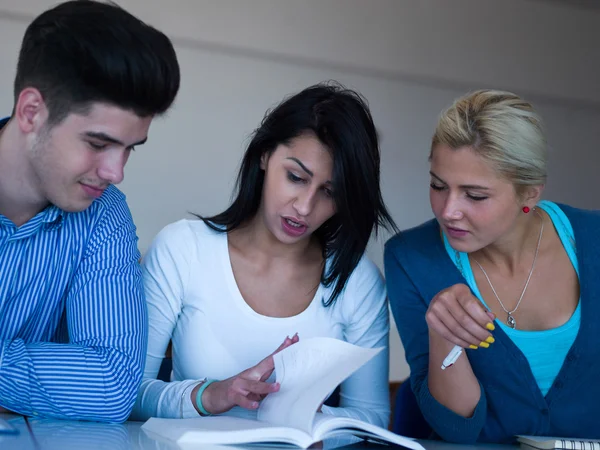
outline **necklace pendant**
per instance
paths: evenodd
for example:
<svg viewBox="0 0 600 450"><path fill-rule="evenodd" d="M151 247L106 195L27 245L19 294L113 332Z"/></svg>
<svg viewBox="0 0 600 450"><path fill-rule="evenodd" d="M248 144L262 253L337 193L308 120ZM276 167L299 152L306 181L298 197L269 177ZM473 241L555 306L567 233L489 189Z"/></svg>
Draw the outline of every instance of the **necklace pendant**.
<svg viewBox="0 0 600 450"><path fill-rule="evenodd" d="M509 313L507 317L507 325L513 329L516 329L516 321L513 316Z"/></svg>

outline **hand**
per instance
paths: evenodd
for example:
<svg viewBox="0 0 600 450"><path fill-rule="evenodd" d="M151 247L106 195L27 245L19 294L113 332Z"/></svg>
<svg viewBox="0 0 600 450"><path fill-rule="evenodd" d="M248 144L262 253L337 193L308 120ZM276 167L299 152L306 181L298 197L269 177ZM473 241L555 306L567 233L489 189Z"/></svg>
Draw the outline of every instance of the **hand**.
<svg viewBox="0 0 600 450"><path fill-rule="evenodd" d="M494 340L490 332L494 330L493 320L495 320L495 315L487 310L477 298L473 296L469 288L463 284L456 284L438 293L432 300L426 313L426 319L430 332L435 332L446 340L462 347L478 348L479 346L488 347Z"/></svg>
<svg viewBox="0 0 600 450"><path fill-rule="evenodd" d="M221 414L236 406L240 406L247 409L257 409L261 400L265 398L268 394L279 390L279 384L265 382L271 375L274 369L273 355L299 341L299 337L296 333L292 338L287 337L275 351L256 365L228 379L210 384L202 394L202 405L210 414ZM201 383L192 390L192 401L195 405L196 394L201 386Z"/></svg>

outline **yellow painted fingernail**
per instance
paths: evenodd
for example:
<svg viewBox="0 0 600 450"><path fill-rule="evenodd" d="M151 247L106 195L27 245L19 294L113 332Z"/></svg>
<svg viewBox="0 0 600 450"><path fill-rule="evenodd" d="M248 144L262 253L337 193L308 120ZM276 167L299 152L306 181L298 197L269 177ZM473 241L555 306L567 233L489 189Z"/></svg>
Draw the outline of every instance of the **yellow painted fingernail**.
<svg viewBox="0 0 600 450"><path fill-rule="evenodd" d="M469 348L474 350L478 349L478 347L474 345L469 345Z"/></svg>
<svg viewBox="0 0 600 450"><path fill-rule="evenodd" d="M482 341L479 345L481 346L479 347L488 348L489 348L489 343Z"/></svg>
<svg viewBox="0 0 600 450"><path fill-rule="evenodd" d="M490 322L486 324L486 328L491 331L494 331L495 329L494 323Z"/></svg>
<svg viewBox="0 0 600 450"><path fill-rule="evenodd" d="M485 342L490 343L490 344L495 342L495 339L491 336L489 336L485 341Z"/></svg>

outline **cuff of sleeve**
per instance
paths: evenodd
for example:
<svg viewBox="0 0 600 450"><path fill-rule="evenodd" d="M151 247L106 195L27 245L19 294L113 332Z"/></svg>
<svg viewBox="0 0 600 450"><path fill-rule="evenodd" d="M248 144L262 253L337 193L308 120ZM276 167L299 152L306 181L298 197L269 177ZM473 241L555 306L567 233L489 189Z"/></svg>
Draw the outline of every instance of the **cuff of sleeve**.
<svg viewBox="0 0 600 450"><path fill-rule="evenodd" d="M428 376L425 376L421 382L419 387L415 392L420 408L426 420L437 434L443 439L450 442L468 444L476 442L486 421L487 411L487 401L484 390L480 382L480 399L475 409L472 417L466 418L459 415L437 401L432 395L428 386Z"/></svg>
<svg viewBox="0 0 600 450"><path fill-rule="evenodd" d="M201 417L201 416L196 409L194 403L191 398L191 393L194 388L202 381L200 380L193 380L184 390L182 396L182 405L181 412L182 418L190 418Z"/></svg>
<svg viewBox="0 0 600 450"><path fill-rule="evenodd" d="M321 413L332 415L336 415L334 413L335 408L326 405L322 405L321 409Z"/></svg>

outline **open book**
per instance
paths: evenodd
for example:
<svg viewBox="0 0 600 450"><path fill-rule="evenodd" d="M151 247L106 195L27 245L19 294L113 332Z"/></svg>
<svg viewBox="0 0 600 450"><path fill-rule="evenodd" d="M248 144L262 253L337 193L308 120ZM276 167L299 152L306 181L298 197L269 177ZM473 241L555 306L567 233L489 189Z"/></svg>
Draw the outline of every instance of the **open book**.
<svg viewBox="0 0 600 450"><path fill-rule="evenodd" d="M588 439L564 438L557 437L535 436L520 435L516 438L524 447L548 450L556 449L579 450L600 450L600 440Z"/></svg>
<svg viewBox="0 0 600 450"><path fill-rule="evenodd" d="M299 342L274 355L276 381L280 383L280 390L267 396L261 403L256 420L225 416L217 416L188 419L169 419L151 418L141 428L152 437L174 441L181 447L206 444L286 443L305 448L316 442L326 439L350 435L397 444L415 450L424 450L420 444L411 439L400 436L380 427L355 419L316 413L321 404L338 385L383 349L360 348L359 347L333 338L311 338Z"/></svg>

